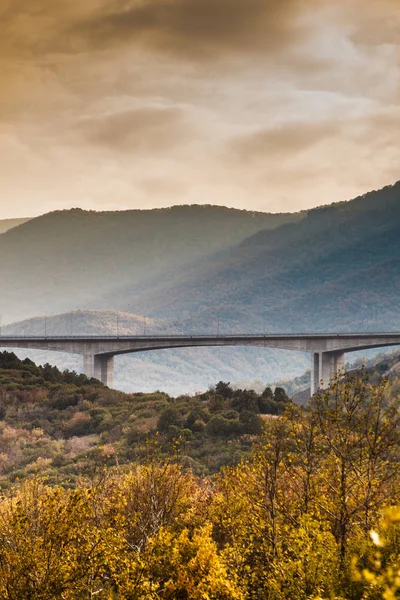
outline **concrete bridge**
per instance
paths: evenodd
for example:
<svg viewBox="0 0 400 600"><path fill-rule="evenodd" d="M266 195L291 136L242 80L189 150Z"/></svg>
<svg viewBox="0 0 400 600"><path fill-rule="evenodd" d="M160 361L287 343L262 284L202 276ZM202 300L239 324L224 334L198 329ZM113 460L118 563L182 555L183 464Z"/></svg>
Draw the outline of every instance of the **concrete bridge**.
<svg viewBox="0 0 400 600"><path fill-rule="evenodd" d="M123 354L163 349L194 347L211 347L232 346L274 348L311 353L311 392L314 393L320 386L326 387L333 376L344 367L344 354L348 352L388 346L400 345L400 332L393 333L312 333L290 334L240 335L218 335L120 336L54 336L34 337L0 336L0 348L20 348L71 353L83 355L83 372L89 377L95 377L109 387L113 387L114 369L114 356Z"/></svg>

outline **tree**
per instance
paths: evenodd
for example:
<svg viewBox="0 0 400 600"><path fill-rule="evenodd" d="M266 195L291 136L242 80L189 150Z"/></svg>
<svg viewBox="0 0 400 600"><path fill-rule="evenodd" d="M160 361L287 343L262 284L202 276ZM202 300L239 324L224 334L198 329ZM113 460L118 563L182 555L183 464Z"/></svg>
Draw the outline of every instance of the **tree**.
<svg viewBox="0 0 400 600"><path fill-rule="evenodd" d="M224 398L232 398L233 394L233 390L230 386L230 382L226 383L221 381L220 380L215 387L215 394L223 397Z"/></svg>
<svg viewBox="0 0 400 600"><path fill-rule="evenodd" d="M241 425L241 429L242 433L247 434L257 435L261 434L264 428L264 423L262 419L258 415L253 412L247 411L240 412L239 421Z"/></svg>
<svg viewBox="0 0 400 600"><path fill-rule="evenodd" d="M366 549L365 545L359 555L354 557L353 564L353 577L361 586L362 598L366 600L394 600L399 597L400 587L400 507L395 507L385 510L376 530L370 530L371 542Z"/></svg>
<svg viewBox="0 0 400 600"><path fill-rule="evenodd" d="M214 437L229 437L239 433L239 422L236 420L231 420L224 418L221 414L216 414L209 420L206 426L206 432L209 436Z"/></svg>
<svg viewBox="0 0 400 600"><path fill-rule="evenodd" d="M377 386L370 385L365 374L356 374L342 378L336 377L328 389L319 391L312 399L311 408L317 419L326 452L321 473L321 484L325 489L324 500L321 506L331 520L333 532L340 546L341 563L344 564L351 530L355 527L361 528L366 536L378 515L379 507L395 499L395 485L398 474L398 455L400 416L400 398L392 398L390 386L386 379Z"/></svg>
<svg viewBox="0 0 400 600"><path fill-rule="evenodd" d="M183 529L179 534L163 529L150 541L145 553L144 560L147 580L156 588L156 597L168 600L174 600L178 598L194 600L240 600L244 599L236 578L229 574L216 544L212 538L212 529L211 524L207 524L190 532L188 528Z"/></svg>
<svg viewBox="0 0 400 600"><path fill-rule="evenodd" d="M282 387L276 387L274 391L274 400L279 403L289 403L290 399L287 395L285 391Z"/></svg>
<svg viewBox="0 0 400 600"><path fill-rule="evenodd" d="M265 399L272 400L274 396L272 391L271 387L267 386L263 391L261 396Z"/></svg>
<svg viewBox="0 0 400 600"><path fill-rule="evenodd" d="M24 485L13 498L3 501L0 510L0 597L6 600L52 600L59 597L68 600L86 597L90 594L98 594L102 587L102 581L107 564L107 553L112 541L109 537L109 531L96 528L91 491L82 489L67 491L60 488L48 488L38 479Z"/></svg>
<svg viewBox="0 0 400 600"><path fill-rule="evenodd" d="M288 512L292 490L291 483L288 479L287 465L290 455L290 424L284 419L276 419L267 423L267 430L251 462L225 470L217 480L217 490L212 507L215 536L224 552L230 571L236 574L242 585L246 598L257 600L261 598L268 600L302 600L322 594L331 597L337 578L338 566L336 541L326 525L310 515L297 516Z"/></svg>
<svg viewBox="0 0 400 600"><path fill-rule="evenodd" d="M254 413L258 413L258 396L254 390L240 390L235 391L232 398L231 403L231 407L235 410L240 411L249 411Z"/></svg>

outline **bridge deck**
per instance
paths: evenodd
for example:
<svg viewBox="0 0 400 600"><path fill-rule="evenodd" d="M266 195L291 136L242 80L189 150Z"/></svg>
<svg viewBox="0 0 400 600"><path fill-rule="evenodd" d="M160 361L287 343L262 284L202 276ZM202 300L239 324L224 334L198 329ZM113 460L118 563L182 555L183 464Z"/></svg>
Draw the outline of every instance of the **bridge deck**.
<svg viewBox="0 0 400 600"><path fill-rule="evenodd" d="M321 339L330 338L339 339L367 338L400 336L400 332L343 332L339 333L329 332L299 332L297 333L274 333L252 334L245 333L231 334L183 334L131 335L101 335L95 334L51 335L40 335L36 336L16 335L0 335L0 340L32 340L99 340L103 339L108 340L142 340L157 339L168 340L183 339L187 340L192 339L226 339L228 340L237 339Z"/></svg>
<svg viewBox="0 0 400 600"><path fill-rule="evenodd" d="M84 363L84 371L87 375L96 377L108 385L112 386L113 376L113 362L116 355L155 350L194 347L219 347L234 346L272 348L311 353L312 391L316 390L320 385L327 385L334 374L344 367L344 353L359 350L400 345L400 332L346 332L342 333L328 332L306 333L219 334L215 335L208 334L140 335L84 335L0 336L0 348L21 348L63 352L83 355Z"/></svg>

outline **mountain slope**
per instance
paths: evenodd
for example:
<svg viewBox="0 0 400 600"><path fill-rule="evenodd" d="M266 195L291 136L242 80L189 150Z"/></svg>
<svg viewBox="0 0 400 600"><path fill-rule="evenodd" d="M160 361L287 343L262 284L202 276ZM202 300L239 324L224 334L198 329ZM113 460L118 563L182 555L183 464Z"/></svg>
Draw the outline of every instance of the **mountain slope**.
<svg viewBox="0 0 400 600"><path fill-rule="evenodd" d="M7 321L43 314L82 308L111 308L114 304L108 302L108 297L113 295L114 288L129 284L135 286L152 277L157 277L166 271L174 271L211 253L230 246L258 231L276 227L285 222L301 219L303 215L274 215L236 210L213 206L182 206L168 209L96 213L77 209L47 214L0 235L0 256L7 258L0 263L0 279L2 283L2 312Z"/></svg>
<svg viewBox="0 0 400 600"><path fill-rule="evenodd" d="M176 275L169 274L150 285L124 291L140 310L145 306L155 316L161 316L166 309L173 307L181 313L190 310L200 315L218 307L220 324L224 331L258 329L267 327L268 331L333 329L342 330L372 327L386 329L399 327L397 306L400 300L400 183L352 201L312 210L300 223L288 224L269 232L263 231L248 238L235 247L220 252L196 265L181 269ZM202 319L202 326L207 328L207 319Z"/></svg>

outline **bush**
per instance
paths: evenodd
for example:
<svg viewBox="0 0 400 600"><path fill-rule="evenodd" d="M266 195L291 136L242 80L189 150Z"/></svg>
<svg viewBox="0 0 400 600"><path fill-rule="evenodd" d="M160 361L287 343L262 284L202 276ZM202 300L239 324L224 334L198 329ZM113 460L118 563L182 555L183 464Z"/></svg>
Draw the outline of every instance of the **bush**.
<svg viewBox="0 0 400 600"><path fill-rule="evenodd" d="M236 390L231 401L231 407L235 410L240 412L245 411L249 411L255 413L257 413L259 409L258 402L259 396L252 390Z"/></svg>
<svg viewBox="0 0 400 600"><path fill-rule="evenodd" d="M263 430L264 426L263 420L256 414L252 412L248 411L243 411L240 415L239 419L241 427L240 428L242 433L247 434L251 434L256 435L260 434Z"/></svg>
<svg viewBox="0 0 400 600"><path fill-rule="evenodd" d="M240 430L239 421L229 420L218 414L213 416L207 424L206 427L206 432L209 436L214 437L229 437L233 435L237 435Z"/></svg>
<svg viewBox="0 0 400 600"><path fill-rule="evenodd" d="M224 398L232 398L233 394L234 393L232 388L230 386L230 382L226 383L221 381L215 386L215 391L216 395L222 396Z"/></svg>
<svg viewBox="0 0 400 600"><path fill-rule="evenodd" d="M183 422L182 418L179 412L175 408L169 407L162 412L157 422L157 430L161 433L167 433L170 427L173 426L178 427L178 428L182 426Z"/></svg>

